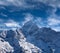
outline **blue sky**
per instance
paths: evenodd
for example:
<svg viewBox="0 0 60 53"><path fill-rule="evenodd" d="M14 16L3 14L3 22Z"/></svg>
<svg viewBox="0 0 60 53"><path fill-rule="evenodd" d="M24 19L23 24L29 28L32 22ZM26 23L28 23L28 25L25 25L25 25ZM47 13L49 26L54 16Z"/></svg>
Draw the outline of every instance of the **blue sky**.
<svg viewBox="0 0 60 53"><path fill-rule="evenodd" d="M0 0L0 27L4 27L2 26L7 27L9 27L7 28L11 27L15 29L17 27L22 27L20 26L25 25L23 24L31 20L35 20L33 21L40 27L50 27L55 30L58 31L60 31L60 0Z"/></svg>

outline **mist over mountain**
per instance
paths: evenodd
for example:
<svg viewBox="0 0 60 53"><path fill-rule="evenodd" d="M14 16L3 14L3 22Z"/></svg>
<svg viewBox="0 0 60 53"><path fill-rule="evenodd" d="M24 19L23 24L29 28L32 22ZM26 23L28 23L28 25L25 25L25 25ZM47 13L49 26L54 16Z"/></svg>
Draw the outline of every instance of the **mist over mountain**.
<svg viewBox="0 0 60 53"><path fill-rule="evenodd" d="M39 28L36 24L31 21L30 21L26 23L25 23L23 27L21 28L19 28L15 30L7 30L3 31L5 30L1 31L0 32L0 52L5 53L51 53L55 52L56 53L60 53L60 32L57 32L51 29L52 28L47 28L45 27Z"/></svg>
<svg viewBox="0 0 60 53"><path fill-rule="evenodd" d="M60 0L0 0L0 53L60 53Z"/></svg>

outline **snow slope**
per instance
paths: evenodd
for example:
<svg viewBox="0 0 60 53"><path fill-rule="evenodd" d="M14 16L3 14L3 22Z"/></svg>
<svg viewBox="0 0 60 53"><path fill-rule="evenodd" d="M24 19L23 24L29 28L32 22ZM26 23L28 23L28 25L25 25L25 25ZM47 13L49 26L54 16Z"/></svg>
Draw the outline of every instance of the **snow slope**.
<svg viewBox="0 0 60 53"><path fill-rule="evenodd" d="M31 21L27 22L29 23L25 23L25 25L21 28L19 30L19 28L16 30L6 30L0 31L0 53L54 53L52 52L56 53L60 53L60 32L57 32L53 30L50 28L42 27L44 28L39 28L36 24Z"/></svg>

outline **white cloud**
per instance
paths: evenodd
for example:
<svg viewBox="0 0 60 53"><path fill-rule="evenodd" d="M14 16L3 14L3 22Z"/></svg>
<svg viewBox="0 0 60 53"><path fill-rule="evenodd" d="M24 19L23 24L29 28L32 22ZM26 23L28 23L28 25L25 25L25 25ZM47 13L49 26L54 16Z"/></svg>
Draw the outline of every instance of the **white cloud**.
<svg viewBox="0 0 60 53"><path fill-rule="evenodd" d="M52 15L48 18L47 23L48 23L47 26L49 26L53 28L54 29L58 30L59 26L57 27L53 27L59 25L60 23L60 19L58 19L58 16L55 15L56 9L56 7L60 7L60 0L33 0L29 2L35 3L33 2L38 2L39 5L39 2L42 2L46 4L54 7L55 8L52 12ZM33 3L33 5L28 3L27 5L26 0L0 0L0 5L13 5L23 7L25 7L22 9L27 8L31 8L35 6L36 6L38 5L34 5ZM20 24L12 20L9 20L6 24L5 22L6 26L11 27L18 27L19 25ZM22 23L23 25L27 22L34 19L34 16L28 13L26 15L25 13L25 18L23 22ZM37 23L39 27L40 25L40 27L44 25L44 21L40 20L42 19L39 19L35 20ZM3 14L1 14L5 16L7 15ZM2 19L1 21L3 21ZM38 7L37 6L37 8L38 8ZM49 14L49 11L48 12ZM60 18L60 17L59 17L59 18Z"/></svg>
<svg viewBox="0 0 60 53"><path fill-rule="evenodd" d="M24 0L0 0L0 5L11 5L22 6L26 3L25 2Z"/></svg>
<svg viewBox="0 0 60 53"><path fill-rule="evenodd" d="M25 13L25 18L23 22L22 23L23 25L27 22L31 20L33 20L34 16L28 13L26 15Z"/></svg>
<svg viewBox="0 0 60 53"><path fill-rule="evenodd" d="M52 27L52 29L56 31L60 31L60 27Z"/></svg>
<svg viewBox="0 0 60 53"><path fill-rule="evenodd" d="M55 14L53 15L51 15L47 20L47 25L52 28L52 29L56 31L60 31L60 18L59 20L60 17Z"/></svg>
<svg viewBox="0 0 60 53"><path fill-rule="evenodd" d="M33 0L37 2L42 2L51 6L56 7L60 7L60 0Z"/></svg>
<svg viewBox="0 0 60 53"><path fill-rule="evenodd" d="M41 26L42 28L42 23L43 23L41 18L39 17L35 17L38 18L34 21L40 29Z"/></svg>
<svg viewBox="0 0 60 53"><path fill-rule="evenodd" d="M48 18L48 25L51 25L49 26L54 25L59 25L60 24L60 20L55 18Z"/></svg>
<svg viewBox="0 0 60 53"><path fill-rule="evenodd" d="M13 5L22 7L27 8L35 8L33 7L37 5L37 4L35 5L34 3L38 3L37 2L38 2L39 5L39 1L40 2L42 2L48 5L52 6L56 8L56 7L60 7L60 1L58 0L30 0L32 1L28 0L0 0L0 5ZM27 3L27 1L33 3L31 4Z"/></svg>
<svg viewBox="0 0 60 53"><path fill-rule="evenodd" d="M20 27L19 23L18 23L13 20L9 20L5 23L4 24L8 27L12 27L13 28Z"/></svg>
<svg viewBox="0 0 60 53"><path fill-rule="evenodd" d="M6 26L11 27L17 27L19 25L16 23L6 23L5 22Z"/></svg>

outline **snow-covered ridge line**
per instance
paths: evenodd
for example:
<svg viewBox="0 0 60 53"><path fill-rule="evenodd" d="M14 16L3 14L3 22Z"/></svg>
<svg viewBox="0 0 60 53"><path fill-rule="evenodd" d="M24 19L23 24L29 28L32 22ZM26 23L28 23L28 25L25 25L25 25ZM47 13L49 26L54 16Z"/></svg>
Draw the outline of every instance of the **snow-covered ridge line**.
<svg viewBox="0 0 60 53"><path fill-rule="evenodd" d="M57 32L49 28L46 28L44 27L44 28L39 28L37 25L31 22L26 23L22 28L19 28L15 30L3 30L3 31L0 31L0 38L2 39L0 41L2 43L3 46L0 47L5 48L4 50L2 50L2 53L4 51L6 53L6 52L11 52L11 53L23 53L24 52L24 53L34 53L35 52L35 53L42 53L43 52L43 53L51 53L54 52L53 50L55 50L56 53L57 53L56 51L58 50L58 53L60 52L60 41L59 40L60 40L60 32ZM5 42L8 47L8 48L6 49L6 47L5 47ZM16 48L16 47L18 47ZM54 39L53 39L54 38ZM7 43L6 42L7 42ZM5 51L4 50L5 50Z"/></svg>

